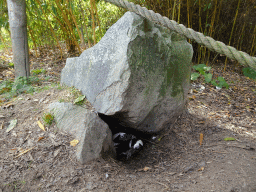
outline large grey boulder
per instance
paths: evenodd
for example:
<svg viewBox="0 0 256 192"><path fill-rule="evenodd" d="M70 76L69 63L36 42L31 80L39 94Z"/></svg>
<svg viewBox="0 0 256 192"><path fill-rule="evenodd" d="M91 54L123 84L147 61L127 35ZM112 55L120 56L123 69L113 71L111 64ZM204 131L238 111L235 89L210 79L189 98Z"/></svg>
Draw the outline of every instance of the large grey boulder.
<svg viewBox="0 0 256 192"><path fill-rule="evenodd" d="M76 156L78 160L82 164L108 154L114 154L113 147L112 134L108 126L104 121L100 119L96 113L82 107L68 103L61 103L57 102L49 105L48 107L54 114L57 125L59 129L67 132L74 136L79 142L76 149Z"/></svg>
<svg viewBox="0 0 256 192"><path fill-rule="evenodd" d="M82 91L82 92L93 106L98 112L107 115L112 115L117 114L122 117L121 122L127 126L146 132L157 132L167 127L174 122L177 116L181 114L184 108L190 82L191 63L193 51L192 46L187 42L185 38L167 29L157 25L142 17L132 12L127 12L124 16L115 23L106 33L99 43L83 52L80 57L68 58L66 64L61 74L61 82L69 86L74 86Z"/></svg>

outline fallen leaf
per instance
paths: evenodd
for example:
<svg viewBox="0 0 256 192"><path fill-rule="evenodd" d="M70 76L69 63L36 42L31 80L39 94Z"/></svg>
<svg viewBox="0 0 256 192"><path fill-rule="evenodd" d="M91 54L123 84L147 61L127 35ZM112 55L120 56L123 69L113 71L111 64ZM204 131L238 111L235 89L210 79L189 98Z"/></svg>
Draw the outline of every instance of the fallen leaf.
<svg viewBox="0 0 256 192"><path fill-rule="evenodd" d="M74 104L78 103L84 100L85 99L85 95L81 95L83 96L80 96L77 98L76 99L74 102Z"/></svg>
<svg viewBox="0 0 256 192"><path fill-rule="evenodd" d="M74 147L79 143L79 141L75 139L71 141L70 140L70 145Z"/></svg>
<svg viewBox="0 0 256 192"><path fill-rule="evenodd" d="M137 170L140 171L145 171L145 172L151 169L150 167L145 167L142 169Z"/></svg>
<svg viewBox="0 0 256 192"><path fill-rule="evenodd" d="M33 146L32 148L25 150L15 157L16 158L26 153L34 148Z"/></svg>
<svg viewBox="0 0 256 192"><path fill-rule="evenodd" d="M14 120L11 120L9 125L7 129L6 128L6 132L8 132L12 130L16 125L17 123L17 119L12 119Z"/></svg>
<svg viewBox="0 0 256 192"><path fill-rule="evenodd" d="M198 171L203 171L204 169L204 167L200 167L202 168L198 169Z"/></svg>
<svg viewBox="0 0 256 192"><path fill-rule="evenodd" d="M39 121L37 121L39 127L44 131L45 131L44 125Z"/></svg>
<svg viewBox="0 0 256 192"><path fill-rule="evenodd" d="M231 137L227 137L223 139L226 141L235 141L236 139Z"/></svg>
<svg viewBox="0 0 256 192"><path fill-rule="evenodd" d="M43 137L39 137L37 142L38 142L43 139L45 138Z"/></svg>
<svg viewBox="0 0 256 192"><path fill-rule="evenodd" d="M195 100L196 98L195 94L194 96L193 94L192 96L188 98L191 100Z"/></svg>
<svg viewBox="0 0 256 192"><path fill-rule="evenodd" d="M200 133L200 145L202 145L203 139L203 135L204 134Z"/></svg>

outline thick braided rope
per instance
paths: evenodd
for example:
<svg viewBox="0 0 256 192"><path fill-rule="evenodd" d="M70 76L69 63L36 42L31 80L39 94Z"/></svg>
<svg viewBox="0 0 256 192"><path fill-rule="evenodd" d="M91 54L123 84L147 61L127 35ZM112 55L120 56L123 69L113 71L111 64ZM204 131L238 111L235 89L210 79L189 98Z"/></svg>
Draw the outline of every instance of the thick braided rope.
<svg viewBox="0 0 256 192"><path fill-rule="evenodd" d="M195 40L198 44L203 45L211 50L221 54L225 55L231 59L238 61L239 63L244 65L248 65L255 70L256 70L256 57L252 57L248 54L244 52L236 50L234 47L228 46L223 43L219 41L215 41L214 39L199 32L195 32L193 29L187 28L183 25L176 22L160 15L160 14L154 12L154 11L146 9L146 8L124 0L106 0L104 1L109 2L123 8L128 9L128 10L136 13L146 18L155 23L160 24L192 40Z"/></svg>

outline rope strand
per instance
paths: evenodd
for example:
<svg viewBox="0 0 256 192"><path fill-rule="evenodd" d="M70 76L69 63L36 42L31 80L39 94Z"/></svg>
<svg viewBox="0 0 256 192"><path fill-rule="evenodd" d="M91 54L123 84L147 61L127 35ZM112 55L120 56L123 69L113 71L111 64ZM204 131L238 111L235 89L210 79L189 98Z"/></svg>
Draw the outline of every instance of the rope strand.
<svg viewBox="0 0 256 192"><path fill-rule="evenodd" d="M146 9L146 8L124 0L104 0L107 2L111 3L128 10L136 13L146 18L155 23L159 24L168 28L188 38L197 42L197 43L206 47L212 51L214 51L220 54L226 55L229 58L237 61L241 64L246 66L250 66L252 68L256 71L256 57L253 57L246 53L241 51L236 50L234 47L225 45L225 44L219 41L215 41L214 39L199 32L197 32L190 28L186 28L184 25L180 24L179 25L176 21L170 20L166 17L164 17L159 14L154 12L154 11Z"/></svg>

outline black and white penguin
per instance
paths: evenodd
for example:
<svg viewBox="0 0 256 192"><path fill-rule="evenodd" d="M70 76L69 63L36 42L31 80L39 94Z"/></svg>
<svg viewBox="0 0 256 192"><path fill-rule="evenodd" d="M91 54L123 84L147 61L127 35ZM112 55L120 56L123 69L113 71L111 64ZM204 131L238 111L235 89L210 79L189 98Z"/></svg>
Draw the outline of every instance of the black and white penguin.
<svg viewBox="0 0 256 192"><path fill-rule="evenodd" d="M143 146L143 144L142 140L137 139L136 136L122 132L120 132L113 135L113 139L115 150L116 148L117 158L120 159L124 158L128 159L133 155L141 150Z"/></svg>

